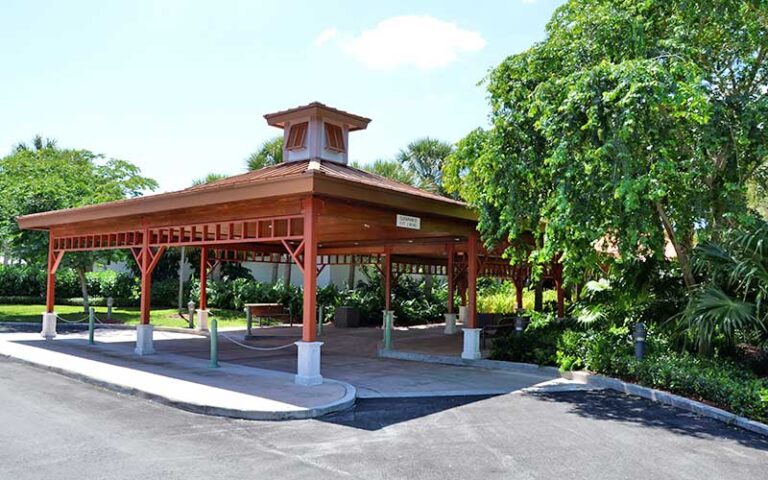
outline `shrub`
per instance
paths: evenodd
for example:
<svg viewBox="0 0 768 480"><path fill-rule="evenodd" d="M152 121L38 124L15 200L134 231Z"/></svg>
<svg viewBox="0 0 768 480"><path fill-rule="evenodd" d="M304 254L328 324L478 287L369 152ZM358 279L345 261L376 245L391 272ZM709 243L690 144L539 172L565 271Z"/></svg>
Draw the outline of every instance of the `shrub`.
<svg viewBox="0 0 768 480"><path fill-rule="evenodd" d="M497 339L493 343L491 355L492 359L518 362L535 363L541 365L555 365L557 360L557 342L563 331L564 322L555 320L552 315L539 315L535 316L523 332L510 334Z"/></svg>

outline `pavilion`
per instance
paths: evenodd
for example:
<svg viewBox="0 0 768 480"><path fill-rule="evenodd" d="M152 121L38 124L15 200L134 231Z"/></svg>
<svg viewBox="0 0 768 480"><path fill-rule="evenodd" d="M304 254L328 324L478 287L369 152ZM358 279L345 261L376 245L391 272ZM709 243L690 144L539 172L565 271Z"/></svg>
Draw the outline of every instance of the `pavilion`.
<svg viewBox="0 0 768 480"><path fill-rule="evenodd" d="M480 275L512 279L517 287L517 306L522 309L522 290L530 272L526 266L512 266L497 253L483 248L477 232L477 214L464 203L348 166L349 132L366 129L370 119L316 103L265 115L268 124L284 130L283 163L179 191L145 196L72 209L43 212L17 218L22 229L48 230L49 248L46 304L41 335L51 339L56 333L56 316L54 312L56 270L66 252L118 249L130 249L141 271L141 322L136 331L136 354L143 355L154 353L153 328L150 322L150 295L153 271L166 248L184 246L201 248L200 316L203 323L207 317L206 274L216 261L295 262L303 273L302 341L296 342L298 353L296 383L313 386L322 382L320 367L321 342L317 342L316 306L317 272L328 265L377 265L384 277L386 314L391 311L393 277L403 273L427 273L448 276L447 322L455 322L454 299L458 292L465 307L463 358L480 358L480 331L477 327L476 280ZM562 268L554 261L548 271L558 290L558 315L563 316Z"/></svg>

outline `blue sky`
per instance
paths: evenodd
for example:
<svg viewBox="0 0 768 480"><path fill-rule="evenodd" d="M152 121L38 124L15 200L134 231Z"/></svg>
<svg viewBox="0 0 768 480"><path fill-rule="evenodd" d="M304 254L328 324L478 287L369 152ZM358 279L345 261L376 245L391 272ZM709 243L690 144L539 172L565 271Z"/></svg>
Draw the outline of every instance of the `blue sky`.
<svg viewBox="0 0 768 480"><path fill-rule="evenodd" d="M159 181L162 191L179 189L210 172L234 174L244 171L244 158L263 141L280 132L267 126L261 115L316 100L374 119L367 130L350 137L350 158L365 163L392 156L411 140L427 135L455 142L488 119L485 89L477 84L492 67L509 55L523 50L544 37L544 26L559 2L553 0L364 2L356 1L155 1L3 1L0 6L0 155L5 154L18 142L39 134L57 139L61 147L84 148L134 162L147 175Z"/></svg>

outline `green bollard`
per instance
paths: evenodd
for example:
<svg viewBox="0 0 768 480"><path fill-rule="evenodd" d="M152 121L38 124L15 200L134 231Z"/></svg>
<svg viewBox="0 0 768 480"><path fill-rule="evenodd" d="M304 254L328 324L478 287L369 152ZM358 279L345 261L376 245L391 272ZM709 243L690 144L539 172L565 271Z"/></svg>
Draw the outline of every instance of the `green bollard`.
<svg viewBox="0 0 768 480"><path fill-rule="evenodd" d="M390 350L392 345L392 335L393 311L383 311L384 322L384 350Z"/></svg>
<svg viewBox="0 0 768 480"><path fill-rule="evenodd" d="M245 339L249 339L253 337L252 330L253 319L252 312L250 307L245 307L244 309L246 316L246 326L247 326Z"/></svg>
<svg viewBox="0 0 768 480"><path fill-rule="evenodd" d="M317 331L318 336L322 335L323 331L324 311L324 306L320 305L319 308L318 322Z"/></svg>
<svg viewBox="0 0 768 480"><path fill-rule="evenodd" d="M94 338L95 320L95 311L94 307L89 307L89 317L88 322L89 328L88 343L91 345L95 344Z"/></svg>
<svg viewBox="0 0 768 480"><path fill-rule="evenodd" d="M219 368L218 359L218 342L217 321L216 317L212 317L209 323L210 345L210 368Z"/></svg>

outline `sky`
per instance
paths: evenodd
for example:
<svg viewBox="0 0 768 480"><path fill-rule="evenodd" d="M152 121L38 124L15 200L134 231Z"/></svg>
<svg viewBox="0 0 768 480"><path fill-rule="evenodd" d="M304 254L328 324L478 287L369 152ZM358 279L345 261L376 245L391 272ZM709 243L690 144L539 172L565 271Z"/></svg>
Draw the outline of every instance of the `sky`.
<svg viewBox="0 0 768 480"><path fill-rule="evenodd" d="M316 101L373 119L367 130L350 134L349 157L362 163L391 158L408 143L425 135L455 143L475 127L487 125L489 109L482 78L509 55L522 51L544 38L546 22L560 2L553 0L322 1L38 1L4 0L0 5L0 156L8 154L14 145L38 134L55 139L60 147L86 149L132 162L161 185L159 191L178 190L211 172L234 175L245 170L244 159L264 141L282 132L266 125L264 114Z"/></svg>

